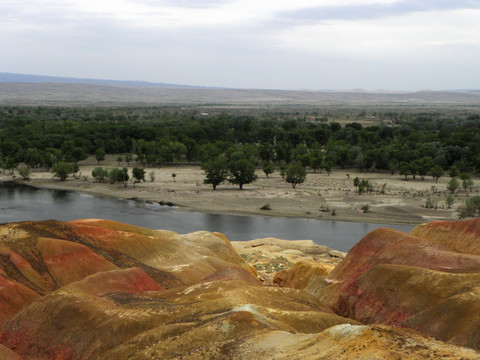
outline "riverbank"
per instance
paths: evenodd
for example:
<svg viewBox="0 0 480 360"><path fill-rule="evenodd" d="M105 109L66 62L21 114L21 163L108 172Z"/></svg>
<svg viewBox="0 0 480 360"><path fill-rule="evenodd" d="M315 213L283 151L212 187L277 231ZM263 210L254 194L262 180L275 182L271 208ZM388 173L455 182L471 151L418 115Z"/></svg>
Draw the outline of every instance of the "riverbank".
<svg viewBox="0 0 480 360"><path fill-rule="evenodd" d="M233 185L221 185L214 191L209 185L203 184L204 172L197 166L186 166L154 168L147 168L147 173L154 171L155 180L134 185L130 184L125 189L122 185L96 182L92 177L91 173L96 164L92 158L80 163L80 179L70 177L63 183L47 172L32 172L30 181L21 181L17 175L15 181L41 188L75 191L92 195L143 200L173 204L185 210L213 213L316 218L362 222L416 224L439 219L458 219L456 208L462 204L467 194L460 193L455 196L455 202L450 210L445 204L446 188L449 178L441 178L437 184L430 178L405 181L398 175L354 172L350 170L334 170L329 176L325 173L308 173L305 183L299 184L295 190L276 173L267 178L261 170L257 170L258 181L244 186L244 191ZM352 179L356 177L368 179L374 187L373 193L357 195ZM101 165L106 167L119 166L111 157ZM437 209L424 207L427 199L431 199ZM1 174L0 180L7 181L12 180L12 176ZM475 179L474 189L478 192L479 179ZM368 204L368 213L362 209ZM261 210L266 207L271 210ZM176 174L174 179L171 174Z"/></svg>

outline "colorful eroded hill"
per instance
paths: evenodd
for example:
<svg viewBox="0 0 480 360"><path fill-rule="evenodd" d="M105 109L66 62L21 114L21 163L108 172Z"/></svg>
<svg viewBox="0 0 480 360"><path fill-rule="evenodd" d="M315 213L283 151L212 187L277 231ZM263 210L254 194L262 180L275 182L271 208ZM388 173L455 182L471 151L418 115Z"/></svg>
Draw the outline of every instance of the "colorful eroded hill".
<svg viewBox="0 0 480 360"><path fill-rule="evenodd" d="M145 229L105 220L89 219L69 222L47 221L0 224L0 359L330 359L370 358L401 359L478 359L480 344L480 255L474 252L480 239L478 221L456 223L449 229L444 223L414 230L414 236L387 229L375 230L359 242L342 261L338 252L305 241L294 246L276 239L263 239L249 245L233 247L223 234L202 232L181 235L170 231ZM254 265L258 268L261 258L274 261L273 257L298 261L297 265L276 274L272 282L258 275L254 267L246 262L263 245L272 252L263 256L257 253ZM459 238L467 246L459 245L445 235L446 231Z"/></svg>

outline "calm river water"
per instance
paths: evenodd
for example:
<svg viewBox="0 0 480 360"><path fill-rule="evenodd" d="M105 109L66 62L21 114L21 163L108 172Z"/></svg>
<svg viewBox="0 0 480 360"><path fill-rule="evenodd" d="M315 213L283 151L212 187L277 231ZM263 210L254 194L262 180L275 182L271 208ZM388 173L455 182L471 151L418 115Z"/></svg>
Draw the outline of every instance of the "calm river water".
<svg viewBox="0 0 480 360"><path fill-rule="evenodd" d="M184 211L141 201L128 200L96 197L78 193L54 190L38 189L27 186L8 183L0 183L0 223L30 220L38 220L55 219L64 221L85 218L103 218L154 229L165 229L183 233L200 230L217 231L223 233L232 241L245 240L267 237L275 237L285 239L309 239L318 244L324 245L340 251L347 251L367 233L379 227L389 227L410 233L413 226L401 225L361 223L300 218L292 218L252 216L226 215Z"/></svg>

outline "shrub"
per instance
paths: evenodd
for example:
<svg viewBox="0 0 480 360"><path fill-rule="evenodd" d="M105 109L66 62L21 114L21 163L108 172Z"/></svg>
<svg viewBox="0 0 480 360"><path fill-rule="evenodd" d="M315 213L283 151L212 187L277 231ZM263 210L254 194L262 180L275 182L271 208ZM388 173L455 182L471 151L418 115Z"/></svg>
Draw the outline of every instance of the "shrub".
<svg viewBox="0 0 480 360"><path fill-rule="evenodd" d="M74 165L73 164L66 162L63 161L53 164L52 168L52 172L54 175L54 177L59 177L60 181L65 181L69 174L70 174L74 173L75 169Z"/></svg>
<svg viewBox="0 0 480 360"><path fill-rule="evenodd" d="M132 175L135 180L134 183L138 183L142 181L145 181L145 169L137 167L134 167L132 170Z"/></svg>
<svg viewBox="0 0 480 360"><path fill-rule="evenodd" d="M156 172L153 171L149 172L149 177L151 182L153 182L155 179L155 173Z"/></svg>
<svg viewBox="0 0 480 360"><path fill-rule="evenodd" d="M380 191L381 194L385 194L387 189L387 183L384 183L382 186L381 190Z"/></svg>
<svg viewBox="0 0 480 360"><path fill-rule="evenodd" d="M451 194L447 195L447 196L445 201L448 208L449 209L451 208L451 204L452 206L454 202L454 197Z"/></svg>
<svg viewBox="0 0 480 360"><path fill-rule="evenodd" d="M364 192L371 192L373 189L373 187L371 183L366 179L361 179L358 184L358 193L361 194Z"/></svg>
<svg viewBox="0 0 480 360"><path fill-rule="evenodd" d="M104 180L104 178L108 176L108 170L101 167L95 167L92 171L92 177L94 177L99 182Z"/></svg>
<svg viewBox="0 0 480 360"><path fill-rule="evenodd" d="M28 167L24 166L23 167L19 167L18 170L19 175L21 176L23 180L29 180L30 170Z"/></svg>
<svg viewBox="0 0 480 360"><path fill-rule="evenodd" d="M425 207L428 208L435 208L435 201L433 199L429 198L427 198L425 202Z"/></svg>
<svg viewBox="0 0 480 360"><path fill-rule="evenodd" d="M455 192L459 187L460 186L459 183L455 177L453 177L449 182L447 186L447 189L452 193L450 194L454 194Z"/></svg>
<svg viewBox="0 0 480 360"><path fill-rule="evenodd" d="M474 217L480 215L480 196L477 195L470 198L466 200L464 206L462 206L459 210L459 214L461 218L468 217Z"/></svg>
<svg viewBox="0 0 480 360"><path fill-rule="evenodd" d="M118 181L120 181L120 176L121 170L118 168L113 168L108 171L108 177L111 184L113 184Z"/></svg>

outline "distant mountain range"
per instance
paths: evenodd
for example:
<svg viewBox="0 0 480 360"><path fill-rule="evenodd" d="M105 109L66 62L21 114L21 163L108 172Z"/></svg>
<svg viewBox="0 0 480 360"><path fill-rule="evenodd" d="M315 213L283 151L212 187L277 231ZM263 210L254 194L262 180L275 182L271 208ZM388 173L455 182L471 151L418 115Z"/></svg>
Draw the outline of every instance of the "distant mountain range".
<svg viewBox="0 0 480 360"><path fill-rule="evenodd" d="M102 79L77 78L71 77L66 77L48 76L27 74L9 73L4 73L0 72L0 82L23 83L40 83L85 84L116 86L154 87L173 88L208 88L208 87L185 85L181 85L162 83L153 83L145 81L108 80Z"/></svg>
<svg viewBox="0 0 480 360"><path fill-rule="evenodd" d="M146 82L147 81L128 81L89 79L5 73L0 73L0 105L113 105L130 104L145 105L178 104L218 104L241 105L301 105L316 106L333 105L368 106L381 105L447 105L480 106L480 90L461 90L435 91L425 90L413 92L369 91L362 90L338 91L243 89L221 88Z"/></svg>

